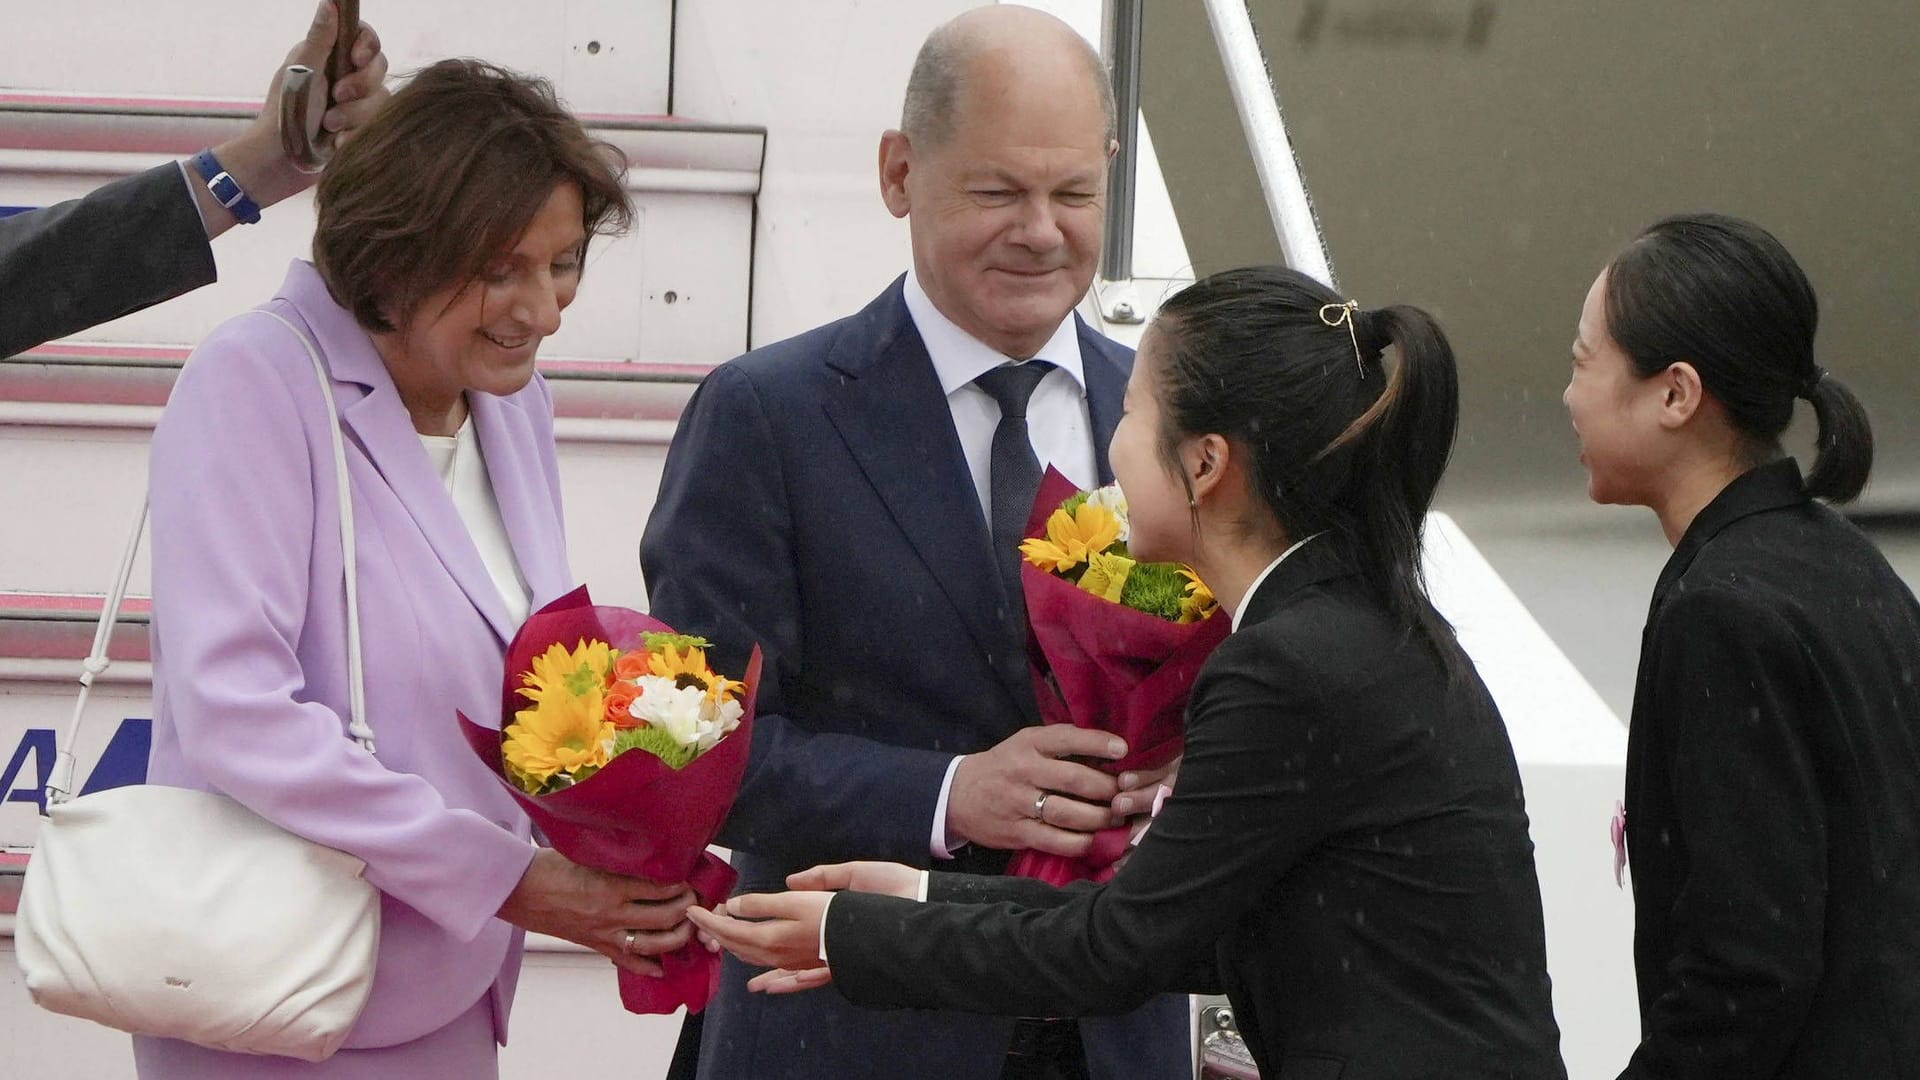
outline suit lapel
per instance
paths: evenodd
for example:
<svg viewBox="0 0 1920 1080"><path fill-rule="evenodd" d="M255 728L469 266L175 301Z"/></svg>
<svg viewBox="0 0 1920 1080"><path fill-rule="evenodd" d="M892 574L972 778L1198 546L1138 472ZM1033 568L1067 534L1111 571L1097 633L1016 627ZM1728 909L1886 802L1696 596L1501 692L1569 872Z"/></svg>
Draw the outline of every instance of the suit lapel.
<svg viewBox="0 0 1920 1080"><path fill-rule="evenodd" d="M1094 446L1098 486L1103 486L1114 482L1108 455L1108 448L1119 419L1130 368L1113 354L1124 355L1120 347L1100 337L1075 314L1086 387L1089 419Z"/></svg>
<svg viewBox="0 0 1920 1080"><path fill-rule="evenodd" d="M826 362L846 378L823 407L862 473L996 670L1009 672L1008 656L1025 654L1011 628L1014 621L991 557L991 540L954 426L950 409L922 340L913 326L897 283L860 314L860 323L842 335ZM1008 687L1025 712L1032 711L1031 693L1019 693Z"/></svg>
<svg viewBox="0 0 1920 1080"><path fill-rule="evenodd" d="M415 523L446 570L505 643L513 636L502 598L448 492L430 462L396 390L389 384L371 389L364 397L343 407L342 420Z"/></svg>
<svg viewBox="0 0 1920 1080"><path fill-rule="evenodd" d="M1343 547L1339 536L1331 531L1311 538L1272 571L1253 594L1243 599L1244 612L1239 624L1243 629L1264 620L1282 609L1289 597L1316 584L1355 573L1356 567Z"/></svg>
<svg viewBox="0 0 1920 1080"><path fill-rule="evenodd" d="M410 516L446 570L504 643L514 635L503 601L442 479L436 474L391 377L370 338L328 294L313 268L297 262L283 290L313 334L335 383L342 424ZM525 575L531 567L524 559L526 527L523 492L504 490L495 476L496 491ZM506 472L519 483L519 466L505 453ZM490 449L483 434L483 455ZM508 517L508 505L517 507Z"/></svg>

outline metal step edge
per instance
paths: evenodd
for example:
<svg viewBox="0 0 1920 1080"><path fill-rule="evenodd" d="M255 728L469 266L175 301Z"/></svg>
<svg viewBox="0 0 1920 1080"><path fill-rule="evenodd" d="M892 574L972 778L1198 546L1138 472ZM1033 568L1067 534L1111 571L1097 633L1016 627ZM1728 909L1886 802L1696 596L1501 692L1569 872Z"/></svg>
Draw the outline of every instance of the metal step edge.
<svg viewBox="0 0 1920 1080"><path fill-rule="evenodd" d="M12 92L0 93L0 171L41 174L122 175L146 169L166 159L184 157L238 135L252 119L259 103ZM753 196L760 191L767 133L764 127L719 124L669 117L592 114L581 117L590 134L619 148L630 163L625 184L633 191Z"/></svg>

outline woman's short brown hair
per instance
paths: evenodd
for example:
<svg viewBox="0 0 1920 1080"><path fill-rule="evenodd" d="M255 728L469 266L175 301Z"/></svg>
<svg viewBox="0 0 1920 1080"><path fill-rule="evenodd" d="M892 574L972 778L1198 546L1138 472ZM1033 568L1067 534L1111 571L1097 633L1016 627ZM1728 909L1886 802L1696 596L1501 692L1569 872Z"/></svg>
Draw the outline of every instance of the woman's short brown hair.
<svg viewBox="0 0 1920 1080"><path fill-rule="evenodd" d="M622 182L627 160L617 147L593 139L558 101L550 82L472 59L452 59L424 68L394 95L379 114L340 148L318 184L313 262L332 295L370 333L402 330L427 297L445 288L475 280L489 261L511 248L558 185L571 182L581 191L587 236L625 231L634 212Z"/></svg>

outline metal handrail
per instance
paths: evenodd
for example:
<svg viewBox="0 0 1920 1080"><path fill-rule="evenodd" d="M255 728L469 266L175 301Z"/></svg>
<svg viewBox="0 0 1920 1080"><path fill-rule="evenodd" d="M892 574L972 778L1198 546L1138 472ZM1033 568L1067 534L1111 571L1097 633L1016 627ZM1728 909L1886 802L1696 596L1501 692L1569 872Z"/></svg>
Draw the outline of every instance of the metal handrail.
<svg viewBox="0 0 1920 1080"><path fill-rule="evenodd" d="M1117 150L1110 167L1105 220L1105 236L1100 275L1106 281L1123 281L1132 278L1136 175L1141 43L1144 0L1106 0L1103 12L1104 55L1111 70L1115 107Z"/></svg>
<svg viewBox="0 0 1920 1080"><path fill-rule="evenodd" d="M1285 263L1337 289L1338 284L1318 221L1282 117L1278 97L1244 0L1205 0L1207 13Z"/></svg>

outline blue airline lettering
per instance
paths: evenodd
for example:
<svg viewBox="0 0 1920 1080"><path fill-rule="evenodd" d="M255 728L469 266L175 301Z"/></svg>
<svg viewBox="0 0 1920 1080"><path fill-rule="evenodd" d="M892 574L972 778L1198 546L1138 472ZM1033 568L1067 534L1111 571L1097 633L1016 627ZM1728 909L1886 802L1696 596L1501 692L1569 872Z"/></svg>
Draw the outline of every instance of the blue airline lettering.
<svg viewBox="0 0 1920 1080"><path fill-rule="evenodd" d="M25 732L0 776L0 802L33 802L44 815L46 809L47 789L56 756L56 734L53 729L33 728ZM84 794L145 782L151 739L152 720L142 718L126 718L118 727L79 793ZM30 753L34 760L33 783L19 785Z"/></svg>

